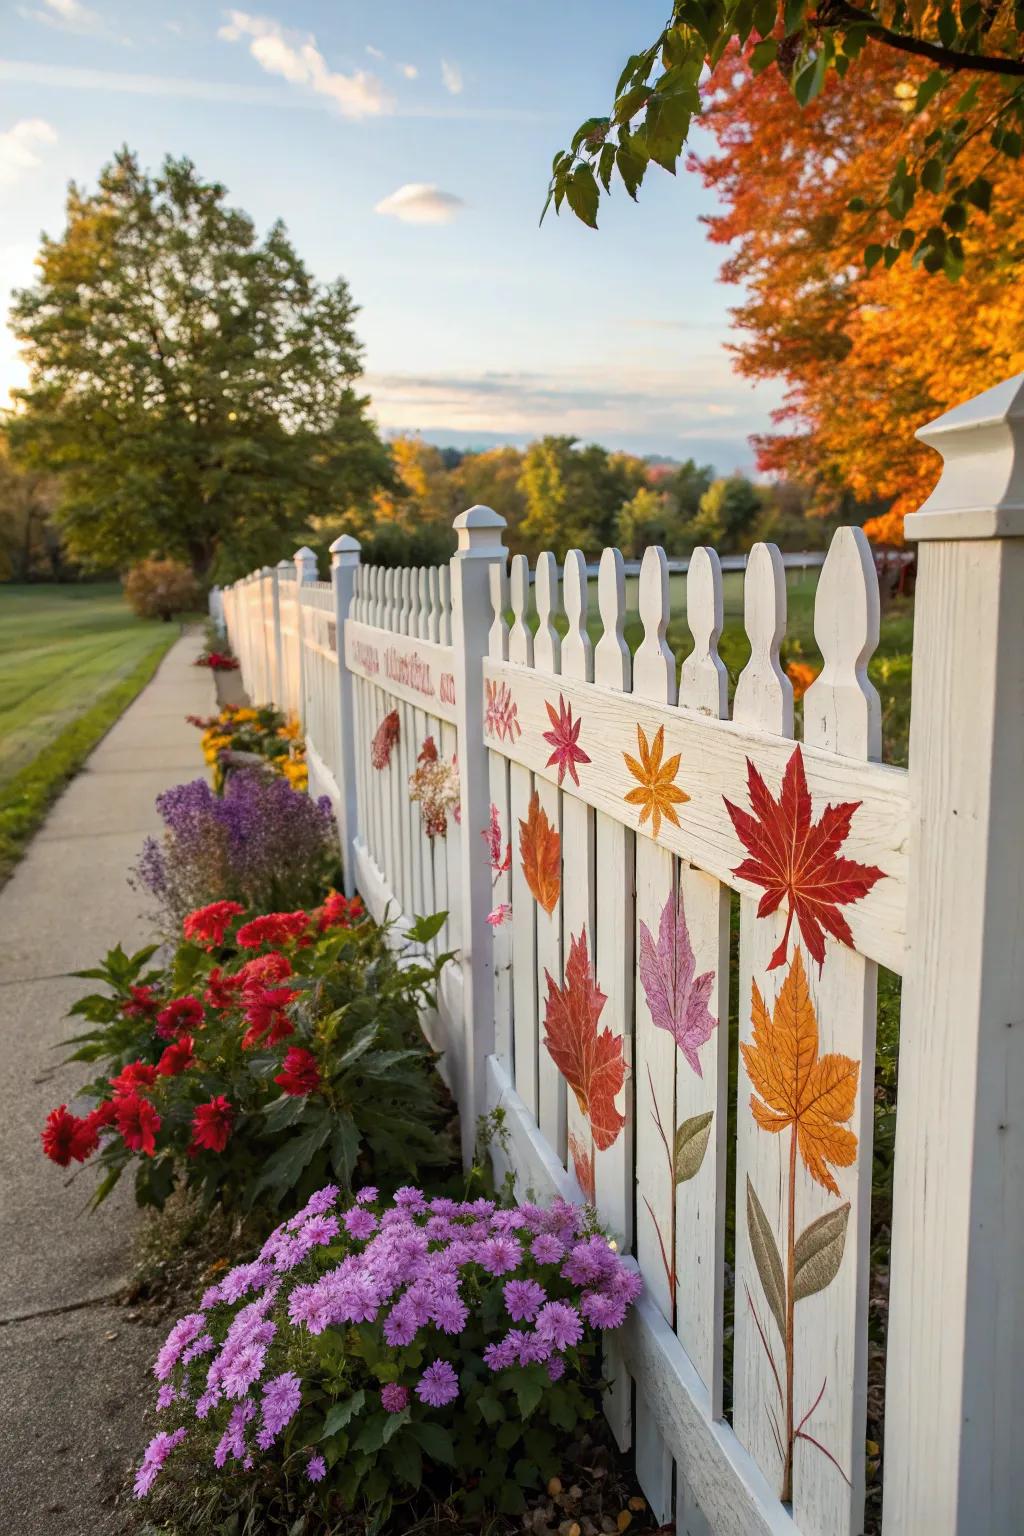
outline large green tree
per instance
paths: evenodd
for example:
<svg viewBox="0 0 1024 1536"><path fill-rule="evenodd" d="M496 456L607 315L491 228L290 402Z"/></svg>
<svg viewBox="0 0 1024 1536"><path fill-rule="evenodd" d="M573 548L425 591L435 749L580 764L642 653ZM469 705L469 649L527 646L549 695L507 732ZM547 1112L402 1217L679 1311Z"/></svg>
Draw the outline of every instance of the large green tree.
<svg viewBox="0 0 1024 1536"><path fill-rule="evenodd" d="M70 552L89 566L124 566L148 554L184 558L202 576L230 577L277 557L303 535L310 518L364 504L391 475L389 460L357 391L361 355L353 326L356 309L343 279L323 285L312 278L279 222L260 240L250 217L228 204L225 187L203 180L190 160L168 158L156 176L146 172L127 148L102 170L95 192L69 186L66 230L58 240L43 236L36 283L15 295L11 321L29 359L30 379L10 424L11 443L24 462L59 473L62 491L57 515Z"/></svg>

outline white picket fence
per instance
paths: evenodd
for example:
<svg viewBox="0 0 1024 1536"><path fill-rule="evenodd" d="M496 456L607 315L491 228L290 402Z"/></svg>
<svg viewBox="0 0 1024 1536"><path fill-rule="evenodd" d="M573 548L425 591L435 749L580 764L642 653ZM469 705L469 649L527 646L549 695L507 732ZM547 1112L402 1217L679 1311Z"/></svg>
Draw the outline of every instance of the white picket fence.
<svg viewBox="0 0 1024 1536"><path fill-rule="evenodd" d="M459 1103L468 1158L478 1115L502 1106L506 1131L491 1153L524 1192L590 1200L642 1270L646 1291L626 1327L608 1338L609 1417L658 1518L693 1536L854 1536L863 1529L877 965L903 974L884 1454L884 1531L895 1536L1010 1536L1024 1525L1024 889L1024 375L951 412L921 434L946 460L937 490L906 526L919 548L909 773L881 764L879 699L865 672L879 636L879 595L872 557L859 529L838 531L818 580L814 629L825 667L805 698L802 743L793 741L793 692L778 660L786 625L785 568L774 546L756 546L745 570L744 621L752 652L730 705L717 643L723 624L721 565L713 550L697 550L686 574L686 619L694 644L679 676L665 637L670 605L666 555L649 548L638 576L643 639L634 656L624 643L624 561L606 549L595 581L581 554L507 562L500 515L478 506L457 517L458 550L448 568L397 571L361 566L355 539L335 541L331 583L318 582L308 549L223 591L223 615L251 697L300 711L305 726L312 788L335 803L348 881L377 916L449 912L440 947L457 951L427 1026ZM728 1178L730 893L739 893L739 1073L734 1186ZM409 781L434 748L436 782L459 797L430 837ZM726 1217L735 1202L735 1271L725 1267ZM729 1283L735 1303L730 1352L723 1327ZM587 619L596 602L600 636L592 645Z"/></svg>

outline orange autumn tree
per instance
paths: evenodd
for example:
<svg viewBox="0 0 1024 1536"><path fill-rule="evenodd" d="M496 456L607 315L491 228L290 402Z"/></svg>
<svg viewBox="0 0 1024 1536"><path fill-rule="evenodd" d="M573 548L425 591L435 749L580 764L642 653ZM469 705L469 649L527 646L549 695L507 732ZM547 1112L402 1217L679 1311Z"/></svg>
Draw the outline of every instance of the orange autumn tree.
<svg viewBox="0 0 1024 1536"><path fill-rule="evenodd" d="M721 275L746 291L734 313L742 334L733 346L740 372L753 379L782 378L786 401L774 416L779 431L756 440L759 465L814 486L817 511L839 512L850 496L863 503L891 502L891 511L868 525L868 533L886 544L902 542L902 516L922 502L937 478L937 457L913 439L916 428L965 398L1024 368L1024 163L999 155L980 132L961 152L956 170L962 184L977 185L979 202L961 235L963 270L959 280L929 274L921 263L884 257L909 222L921 237L949 211L949 192L937 174L918 186L911 212L887 200L892 144L903 140L910 161L927 159L927 136L951 130L959 103L947 92L916 116L910 112L929 67L869 43L857 66L844 80L831 73L819 98L802 108L778 68L754 76L737 49L732 72L719 71L703 122L717 140L716 151L692 161L724 208L706 220L713 240L730 248ZM986 90L996 98L998 86L980 82L974 111L983 115Z"/></svg>

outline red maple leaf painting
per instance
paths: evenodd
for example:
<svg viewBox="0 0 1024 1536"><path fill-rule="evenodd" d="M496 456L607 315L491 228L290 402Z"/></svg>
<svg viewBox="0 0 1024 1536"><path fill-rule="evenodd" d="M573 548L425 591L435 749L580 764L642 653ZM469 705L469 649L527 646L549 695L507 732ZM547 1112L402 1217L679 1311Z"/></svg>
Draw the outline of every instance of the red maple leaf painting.
<svg viewBox="0 0 1024 1536"><path fill-rule="evenodd" d="M626 1122L613 1103L626 1078L621 1039L606 1027L598 1031L598 1022L607 997L596 985L589 959L585 928L572 940L562 989L545 969L548 990L544 1023L545 1031L544 1044L575 1095L580 1109L590 1123L596 1148L603 1150L613 1145Z"/></svg>
<svg viewBox="0 0 1024 1536"><path fill-rule="evenodd" d="M885 872L837 855L850 831L852 818L861 802L827 805L818 822L814 823L800 746L796 746L784 772L779 799L775 800L752 761L747 759L749 797L752 814L724 800L736 831L750 855L732 873L765 889L756 913L759 918L775 912L785 898L788 903L788 918L782 939L767 967L772 970L785 962L794 916L809 952L821 968L825 957L824 932L852 948L853 936L841 908L864 897Z"/></svg>
<svg viewBox="0 0 1024 1536"><path fill-rule="evenodd" d="M558 766L558 784L562 784L567 769L574 783L579 787L579 780L576 769L576 763L589 764L591 760L588 754L579 747L578 740L582 721L580 717L573 721L571 705L566 705L563 697L560 693L557 714L551 702L545 701L545 706L552 726L551 730L543 733L543 739L554 748L546 766Z"/></svg>

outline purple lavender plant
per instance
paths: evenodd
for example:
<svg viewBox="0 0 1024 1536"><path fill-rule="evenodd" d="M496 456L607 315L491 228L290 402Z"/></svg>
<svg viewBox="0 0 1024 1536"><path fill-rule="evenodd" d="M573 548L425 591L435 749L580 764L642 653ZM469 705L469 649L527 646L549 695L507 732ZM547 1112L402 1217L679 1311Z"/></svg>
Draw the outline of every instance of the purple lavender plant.
<svg viewBox="0 0 1024 1536"><path fill-rule="evenodd" d="M166 829L161 838L147 838L133 873L133 883L156 897L171 926L176 928L187 913L215 899L238 900L252 912L289 909L316 904L336 874L339 855L337 836L329 799L314 800L278 776L249 770L232 773L222 796L217 796L203 778L176 786L157 797L156 805Z"/></svg>

